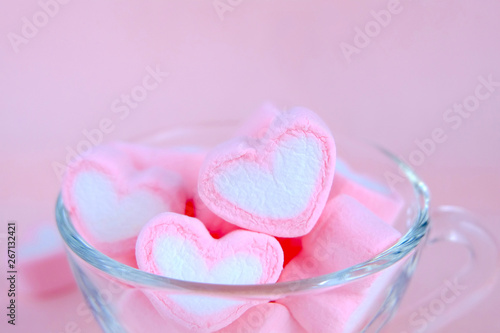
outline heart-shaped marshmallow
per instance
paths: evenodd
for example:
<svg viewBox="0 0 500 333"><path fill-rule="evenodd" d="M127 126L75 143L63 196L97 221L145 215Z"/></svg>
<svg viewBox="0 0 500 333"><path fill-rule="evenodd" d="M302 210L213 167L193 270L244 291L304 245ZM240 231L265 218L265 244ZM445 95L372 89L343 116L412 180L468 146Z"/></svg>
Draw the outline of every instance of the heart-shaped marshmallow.
<svg viewBox="0 0 500 333"><path fill-rule="evenodd" d="M143 225L153 217L160 213L168 211L179 212L184 212L186 199L185 191L180 176L170 171L153 166L139 170L131 156L123 146L112 144L95 148L92 152L70 167L65 175L62 190L63 201L77 230L95 247L118 260L122 256L129 258L129 254L134 252L135 240Z"/></svg>
<svg viewBox="0 0 500 333"><path fill-rule="evenodd" d="M297 237L307 234L316 223L327 201L333 178L336 154L334 140L328 128L314 112L303 108L296 108L277 115L262 138L237 138L222 144L210 152L201 167L198 188L200 196L209 209L225 220L246 229L262 232L281 237Z"/></svg>
<svg viewBox="0 0 500 333"><path fill-rule="evenodd" d="M146 224L137 239L136 256L139 268L150 273L187 281L222 284L260 284L276 282L282 270L283 264L283 253L277 239L267 235L244 230L236 230L218 240L212 238L203 223L197 219L174 213L165 213L159 215ZM147 295L158 310L167 318L171 318L194 331L212 332L228 325L235 320L250 307L256 304L256 301L241 301L218 298L210 296L171 294L164 292L147 291Z"/></svg>
<svg viewBox="0 0 500 333"><path fill-rule="evenodd" d="M281 114L281 111L277 109L274 105L270 103L266 103L256 110L242 126L236 131L236 136L248 136L256 138L262 138L266 133L269 127L272 123L275 118Z"/></svg>
<svg viewBox="0 0 500 333"><path fill-rule="evenodd" d="M391 246L400 238L401 234L395 229L380 219L368 209L351 197L344 195L339 195L328 202L326 207L318 223L310 233L302 238L302 250L284 269L279 282L290 281L314 277L342 270L371 259ZM310 295L306 294L285 298L277 301L286 306L301 325L309 332L344 332L344 328L355 311L366 299L369 288L375 280L378 275L372 275L338 288Z"/></svg>

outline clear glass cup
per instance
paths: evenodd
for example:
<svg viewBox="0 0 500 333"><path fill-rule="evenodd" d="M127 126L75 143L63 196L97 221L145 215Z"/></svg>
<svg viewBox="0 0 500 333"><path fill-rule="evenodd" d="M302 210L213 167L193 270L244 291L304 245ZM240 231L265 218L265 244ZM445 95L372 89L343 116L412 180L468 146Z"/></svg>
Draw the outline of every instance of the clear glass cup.
<svg viewBox="0 0 500 333"><path fill-rule="evenodd" d="M427 187L410 168L396 157L382 148L370 144L349 139L336 134L337 154L356 171L393 188L404 200L404 207L394 226L403 234L395 245L368 261L343 270L307 279L264 285L224 285L197 283L172 279L147 273L115 261L97 250L83 239L75 229L59 197L56 210L58 228L66 244L68 257L78 284L97 321L105 332L191 332L187 328L161 315L147 297L148 292L160 292L173 295L192 295L217 299L230 299L235 301L278 302L285 298L298 302L325 302L341 298L343 294L375 277L368 294L342 330L346 332L379 332L393 318L411 280L421 252L425 247L431 251L433 244L445 242L455 243L466 248L470 256L463 257L464 264L460 270L449 277L450 281L459 281L461 286L466 286L459 299L450 304L430 322L416 321L405 317L399 317L398 332L418 332L429 331L449 321L474 302L489 287L496 276L498 264L497 247L489 235L474 223L474 217L463 211L450 207L439 208L431 214L429 208L430 199ZM179 128L141 138L134 141L160 147L187 146L210 147L232 136L235 127L231 124L217 125L205 124L188 128ZM242 332L257 332L268 314L256 307L248 309L227 331ZM422 300L440 300L443 292L437 288L426 295L422 295ZM294 320L290 319L293 323L283 326L282 330L303 332ZM312 260L328 260L328 256L322 256ZM326 322L333 318L320 318Z"/></svg>

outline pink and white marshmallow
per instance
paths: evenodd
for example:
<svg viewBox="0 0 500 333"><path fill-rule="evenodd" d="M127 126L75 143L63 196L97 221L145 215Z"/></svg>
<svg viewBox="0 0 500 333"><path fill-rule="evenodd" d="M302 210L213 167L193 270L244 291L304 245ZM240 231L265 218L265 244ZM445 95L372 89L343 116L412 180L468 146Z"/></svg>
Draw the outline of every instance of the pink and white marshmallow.
<svg viewBox="0 0 500 333"><path fill-rule="evenodd" d="M131 290L126 290L119 300L116 313L124 330L128 333L185 333L190 333L189 329L180 325L171 319L163 317L155 308L151 303L151 302L140 289L129 289Z"/></svg>
<svg viewBox="0 0 500 333"><path fill-rule="evenodd" d="M337 158L335 178L333 182L330 194L330 199L342 194L349 195L357 200L374 213L384 221L392 225L395 223L397 218L403 207L404 203L403 198L399 195L385 186L365 176L355 172L344 162Z"/></svg>
<svg viewBox="0 0 500 333"><path fill-rule="evenodd" d="M202 221L210 232L212 236L219 238L230 232L240 228L225 221L214 213L203 203L198 194L198 180L200 168L208 152L202 148L190 146L166 148L165 149L134 144L121 144L121 148L132 156L136 168L142 170L154 166L180 174L186 193L186 215L195 217Z"/></svg>
<svg viewBox="0 0 500 333"><path fill-rule="evenodd" d="M187 197L190 199L197 195L197 187L199 170L208 152L204 148L193 146L186 146L162 148L138 144L120 143L117 146L132 158L135 167L139 170L143 170L151 168L152 166L173 172L180 176L185 188Z"/></svg>
<svg viewBox="0 0 500 333"><path fill-rule="evenodd" d="M217 215L212 212L205 204L197 194L194 199L194 217L202 221L210 233L214 238L220 238L233 231L240 229L242 229L233 224L229 223Z"/></svg>
<svg viewBox="0 0 500 333"><path fill-rule="evenodd" d="M225 220L242 228L280 237L298 237L307 234L314 226L319 218L328 198L334 174L336 151L334 140L328 128L318 116L310 110L302 108L296 108L282 113L275 117L262 138L247 137L237 138L219 145L210 152L201 167L198 188L200 197L209 209Z"/></svg>
<svg viewBox="0 0 500 333"><path fill-rule="evenodd" d="M283 252L277 240L269 235L243 230L236 230L217 240L212 238L203 223L197 219L174 213L165 213L157 216L145 225L137 239L136 256L139 268L147 272L186 281L221 284L258 284L273 283L277 281L281 273L283 265ZM251 306L256 305L256 301L240 301L207 296L184 294L175 294L164 292L147 291L146 293L157 310L166 318L172 319L193 331L212 332L225 327L242 315Z"/></svg>
<svg viewBox="0 0 500 333"><path fill-rule="evenodd" d="M230 325L217 332L218 333L284 333L306 333L306 332L291 315L286 307L277 303L266 303L264 304L257 305L247 310L243 315Z"/></svg>
<svg viewBox="0 0 500 333"><path fill-rule="evenodd" d="M185 209L186 196L184 187L181 177L177 174L168 170L152 165L148 168L137 169L136 162L129 151L121 145L110 144L98 147L79 161L69 167L65 175L62 190L63 200L75 226L85 239L102 252L116 258L121 256L130 257L130 253L134 253L136 238L144 224L159 213L170 211L182 213Z"/></svg>
<svg viewBox="0 0 500 333"><path fill-rule="evenodd" d="M340 195L329 201L320 220L312 232L302 238L302 250L284 269L279 281L282 282L314 277L342 270L371 259L396 243L401 236L399 232L380 219L356 200L346 195ZM343 332L351 316L366 298L368 289L377 276L370 276L339 288L313 294L288 297L277 301L286 306L301 325L309 332Z"/></svg>

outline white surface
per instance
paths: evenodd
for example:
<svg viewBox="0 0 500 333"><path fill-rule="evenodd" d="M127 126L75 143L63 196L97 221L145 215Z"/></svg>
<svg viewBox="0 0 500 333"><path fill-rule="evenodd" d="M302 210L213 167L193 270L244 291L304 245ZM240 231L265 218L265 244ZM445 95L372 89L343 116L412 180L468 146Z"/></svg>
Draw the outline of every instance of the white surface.
<svg viewBox="0 0 500 333"><path fill-rule="evenodd" d="M311 196L317 184L323 162L322 152L316 137L303 135L283 140L274 153L271 170L264 165L249 161L243 161L232 164L230 169L223 173L215 175L214 180L216 190L220 192L223 197L247 211L261 216L273 218L292 218L304 211L310 203Z"/></svg>
<svg viewBox="0 0 500 333"><path fill-rule="evenodd" d="M136 190L124 196L119 195L110 180L103 175L94 171L83 172L76 177L75 181L74 194L79 211L88 231L97 239L101 241L112 242L126 239L137 235L144 224L158 214L169 210L169 208L163 200L158 196L146 190Z"/></svg>
<svg viewBox="0 0 500 333"><path fill-rule="evenodd" d="M154 258L162 275L172 278L188 281L209 283L230 284L256 284L262 276L263 270L261 260L250 253L238 253L222 258L218 262L211 266L196 247L188 241L174 236L167 236L155 243ZM215 314L232 306L244 303L235 301L229 300L191 295L170 295L169 297L183 308L194 314L204 316Z"/></svg>

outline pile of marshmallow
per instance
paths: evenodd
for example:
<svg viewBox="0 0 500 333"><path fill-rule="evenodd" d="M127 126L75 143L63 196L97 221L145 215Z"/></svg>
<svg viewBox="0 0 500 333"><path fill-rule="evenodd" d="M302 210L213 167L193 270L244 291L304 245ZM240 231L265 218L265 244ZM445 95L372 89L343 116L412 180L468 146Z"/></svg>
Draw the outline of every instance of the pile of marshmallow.
<svg viewBox="0 0 500 333"><path fill-rule="evenodd" d="M303 108L296 108L282 112L266 104L238 131L234 138L209 150L190 147L157 148L125 143L113 143L97 147L69 168L65 176L62 191L63 201L78 232L93 246L112 258L150 273L187 281L232 285L265 284L303 279L338 271L368 260L393 245L402 235L392 226L402 207L402 200L388 189L352 171L336 157L336 147L330 130L314 112ZM356 309L363 303L373 280L365 279L344 292L330 295L321 293L280 299L267 302L252 300L224 300L206 296L170 294L163 291L143 291L146 297L165 320L174 323L179 330L204 332L231 331L253 311L261 309L268 314L253 331L340 332L344 330Z"/></svg>

